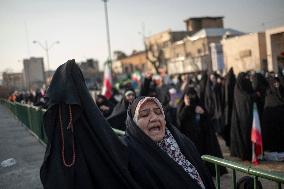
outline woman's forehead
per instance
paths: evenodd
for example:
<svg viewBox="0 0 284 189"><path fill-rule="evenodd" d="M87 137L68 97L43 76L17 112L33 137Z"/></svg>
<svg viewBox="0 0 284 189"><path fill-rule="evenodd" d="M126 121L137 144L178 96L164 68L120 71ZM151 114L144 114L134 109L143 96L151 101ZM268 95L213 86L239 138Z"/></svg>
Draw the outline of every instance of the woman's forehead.
<svg viewBox="0 0 284 189"><path fill-rule="evenodd" d="M148 100L146 101L141 105L140 110L146 109L149 108L158 107L159 109L159 107L155 101L153 100Z"/></svg>

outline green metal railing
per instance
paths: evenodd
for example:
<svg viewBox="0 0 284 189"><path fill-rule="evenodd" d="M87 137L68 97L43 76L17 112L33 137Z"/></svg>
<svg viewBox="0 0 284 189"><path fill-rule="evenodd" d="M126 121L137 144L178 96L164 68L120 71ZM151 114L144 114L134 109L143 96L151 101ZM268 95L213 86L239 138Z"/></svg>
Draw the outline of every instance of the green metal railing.
<svg viewBox="0 0 284 189"><path fill-rule="evenodd" d="M43 123L43 114L44 114L46 110L33 106L16 102L11 102L6 100L0 99L0 103L4 105L10 109L10 110L20 121L22 123L35 135L44 143L46 144L47 142L47 138L44 130ZM119 130L117 129L113 129L116 134L120 136L124 136L124 131Z"/></svg>
<svg viewBox="0 0 284 189"><path fill-rule="evenodd" d="M45 112L45 110L34 106L19 103L15 102L11 102L6 100L0 99L0 103L5 106L17 117L19 121L23 124L42 142L46 144L47 142L47 138L43 128L43 115Z"/></svg>
<svg viewBox="0 0 284 189"><path fill-rule="evenodd" d="M281 184L284 184L284 176L274 172L270 172L252 167L248 165L246 165L231 161L223 159L208 155L203 155L202 158L205 161L211 163L215 165L216 177L216 185L217 189L220 189L220 168L221 166L232 169L233 171L233 178L232 180L233 184L233 188L235 189L237 188L236 183L236 171L242 172L253 176L254 180L254 189L257 189L257 182L259 177L265 179L270 180L277 183L278 189L281 189Z"/></svg>
<svg viewBox="0 0 284 189"><path fill-rule="evenodd" d="M259 177L270 180L278 184L278 189L281 189L281 183L284 184L284 176L278 174L274 172L270 172L262 170L246 165L212 156L207 155L203 155L202 158L205 161L211 163L215 165L216 177L216 185L217 189L220 189L220 168L221 166L229 168L233 170L233 178L232 180L233 184L233 188L236 189L236 171L242 172L253 176L254 180L254 188L257 189L257 182ZM21 104L16 102L14 103L6 100L0 99L0 103L4 105L9 108L20 121L27 127L42 141L46 144L47 142L47 138L44 131L43 126L43 115L45 112L45 110L33 106ZM124 136L124 131L113 129L117 135Z"/></svg>

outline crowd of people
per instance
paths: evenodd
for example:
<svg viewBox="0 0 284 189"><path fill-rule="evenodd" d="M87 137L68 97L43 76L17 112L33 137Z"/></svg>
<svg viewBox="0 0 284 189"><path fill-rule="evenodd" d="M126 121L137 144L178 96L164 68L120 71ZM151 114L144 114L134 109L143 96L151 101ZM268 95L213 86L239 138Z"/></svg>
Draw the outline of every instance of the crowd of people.
<svg viewBox="0 0 284 189"><path fill-rule="evenodd" d="M8 100L12 102L16 102L20 103L25 104L36 106L43 108L47 108L46 103L44 98L45 94L46 91L44 87L39 89L33 90L21 91L17 91L17 90L10 93L9 97L8 95Z"/></svg>
<svg viewBox="0 0 284 189"><path fill-rule="evenodd" d="M211 176L215 176L214 167L202 162L201 155L206 154L222 158L222 153L217 139L217 135L223 138L230 149L232 156L251 161L252 155L251 133L253 122L253 112L258 111L262 135L264 151L282 152L284 148L284 142L280 139L284 138L284 119L280 116L284 115L284 78L282 73L271 73L241 72L236 76L232 68L223 76L215 72L210 73L204 72L184 75L170 78L146 73L139 87L134 89L130 84L122 89L113 91L113 95L109 98L101 94L96 95L95 103L87 88L81 71L74 61L70 60L58 68L44 97L47 110L44 117L44 125L48 140L45 156L40 175L44 188L214 188ZM118 137L111 128L126 131L124 136ZM221 168L219 173L223 174L227 173L226 168ZM21 99L19 94L15 99Z"/></svg>
<svg viewBox="0 0 284 189"><path fill-rule="evenodd" d="M125 130L125 123L128 107L135 98L139 96L147 96L156 97L163 105L167 119L181 131L185 135L193 141L200 154L209 154L219 157L223 157L215 134L219 135L225 140L226 144L230 149L231 155L248 161L252 160L251 128L252 130L254 105L256 106L259 117L262 134L263 144L264 151L282 152L284 148L284 142L280 139L284 137L284 121L281 117L284 112L284 78L281 72L277 74L272 72L268 73L258 73L253 71L241 72L236 76L232 68L223 76L215 72L209 73L206 72L183 75L176 78L166 79L160 76L146 73L143 81L139 89L135 90L129 86L125 88L122 99L117 103L114 96L108 99L102 95L98 95L96 99L97 104L104 116L114 128Z"/></svg>

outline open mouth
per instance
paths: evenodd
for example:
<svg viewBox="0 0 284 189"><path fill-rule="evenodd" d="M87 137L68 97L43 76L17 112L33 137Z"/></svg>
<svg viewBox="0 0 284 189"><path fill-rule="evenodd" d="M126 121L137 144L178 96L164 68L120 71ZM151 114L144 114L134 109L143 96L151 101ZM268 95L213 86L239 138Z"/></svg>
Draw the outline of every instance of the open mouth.
<svg viewBox="0 0 284 189"><path fill-rule="evenodd" d="M161 131L161 127L159 126L153 126L149 128L149 132L154 133L159 133Z"/></svg>

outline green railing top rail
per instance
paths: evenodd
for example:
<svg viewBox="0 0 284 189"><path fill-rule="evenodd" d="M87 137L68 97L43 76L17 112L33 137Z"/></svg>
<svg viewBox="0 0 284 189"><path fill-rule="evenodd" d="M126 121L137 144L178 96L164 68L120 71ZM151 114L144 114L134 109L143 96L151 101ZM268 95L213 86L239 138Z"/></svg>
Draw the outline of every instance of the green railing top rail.
<svg viewBox="0 0 284 189"><path fill-rule="evenodd" d="M284 183L284 175L279 174L274 172L267 171L257 168L247 165L245 165L235 162L208 155L203 155L202 158L204 161L219 165L225 167L229 168L252 175L260 177L273 181L280 183Z"/></svg>
<svg viewBox="0 0 284 189"><path fill-rule="evenodd" d="M5 99L0 99L0 102L3 103L7 103L15 105L18 104L16 105L20 105L24 107L29 107L34 109L39 110L43 112L46 112L46 109L42 109L38 107L31 105L27 104L23 104L16 102L11 102ZM120 136L126 135L125 134L125 132L121 130L112 128L115 133Z"/></svg>

